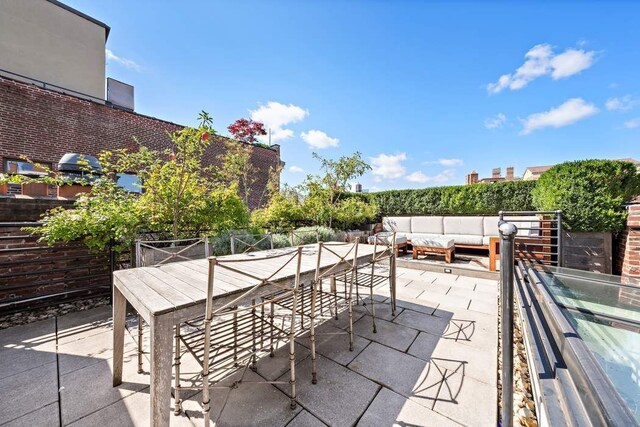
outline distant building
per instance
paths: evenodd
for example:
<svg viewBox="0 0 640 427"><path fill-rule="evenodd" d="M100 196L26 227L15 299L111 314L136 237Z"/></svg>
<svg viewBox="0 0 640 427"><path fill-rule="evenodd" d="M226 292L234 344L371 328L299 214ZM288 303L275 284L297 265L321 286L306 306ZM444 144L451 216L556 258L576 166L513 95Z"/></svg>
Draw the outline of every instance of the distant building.
<svg viewBox="0 0 640 427"><path fill-rule="evenodd" d="M550 169L554 165L549 165L551 166L539 166L527 167L523 175L522 180L537 180L541 175L541 174Z"/></svg>
<svg viewBox="0 0 640 427"><path fill-rule="evenodd" d="M481 183L490 183L510 181L514 181L520 179L514 176L514 167L507 167L505 176L501 176L501 168L496 168L492 169L492 177L479 179L479 174L475 170L466 176L466 185Z"/></svg>

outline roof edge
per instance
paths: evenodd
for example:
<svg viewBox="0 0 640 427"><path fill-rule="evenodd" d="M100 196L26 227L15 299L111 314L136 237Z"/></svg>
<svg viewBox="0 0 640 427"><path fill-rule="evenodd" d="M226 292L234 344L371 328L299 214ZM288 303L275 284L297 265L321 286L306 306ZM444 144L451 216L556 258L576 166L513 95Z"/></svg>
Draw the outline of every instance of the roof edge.
<svg viewBox="0 0 640 427"><path fill-rule="evenodd" d="M95 24L104 28L105 30L105 44L107 40L110 32L110 27L106 24L86 14L63 3L57 0L45 0L70 12L91 22Z"/></svg>

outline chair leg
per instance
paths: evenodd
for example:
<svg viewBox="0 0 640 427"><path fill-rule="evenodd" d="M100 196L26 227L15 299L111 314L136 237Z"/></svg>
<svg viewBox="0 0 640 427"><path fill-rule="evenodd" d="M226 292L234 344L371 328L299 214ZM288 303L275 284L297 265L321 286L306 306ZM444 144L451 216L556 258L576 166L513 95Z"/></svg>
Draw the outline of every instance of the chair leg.
<svg viewBox="0 0 640 427"><path fill-rule="evenodd" d="M316 352L315 333L315 320L316 296L317 292L315 283L312 283L312 289L311 310L310 317L311 321L310 326L310 343L311 351L312 373L312 384L316 384L317 382Z"/></svg>
<svg viewBox="0 0 640 427"><path fill-rule="evenodd" d="M256 310L254 307L252 310L252 348L251 367L250 367L252 371L257 372L256 350L257 352L256 332L257 334L256 327ZM255 306L255 300L252 300L252 305Z"/></svg>
<svg viewBox="0 0 640 427"><path fill-rule="evenodd" d="M181 344L180 335L180 325L175 325L175 351L174 362L175 370L174 405L174 415L179 415L182 411L182 402L180 398L180 369L181 359L180 354L181 350L180 348Z"/></svg>
<svg viewBox="0 0 640 427"><path fill-rule="evenodd" d="M373 286L370 286L370 298L371 310L373 322L373 333L377 333L376 320L375 309L375 305L373 297Z"/></svg>
<svg viewBox="0 0 640 427"><path fill-rule="evenodd" d="M143 373L143 343L142 345L143 337L143 327L142 323L143 321L142 317L138 314L138 372L139 374Z"/></svg>
<svg viewBox="0 0 640 427"><path fill-rule="evenodd" d="M349 341L350 339L349 347L349 351L353 351L353 317L352 302L350 298L347 302L348 306L349 326Z"/></svg>

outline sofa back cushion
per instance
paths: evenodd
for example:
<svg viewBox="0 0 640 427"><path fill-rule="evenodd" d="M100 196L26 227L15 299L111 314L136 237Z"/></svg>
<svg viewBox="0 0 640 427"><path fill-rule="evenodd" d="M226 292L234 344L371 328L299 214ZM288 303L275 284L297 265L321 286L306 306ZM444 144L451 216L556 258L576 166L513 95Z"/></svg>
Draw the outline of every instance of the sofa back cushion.
<svg viewBox="0 0 640 427"><path fill-rule="evenodd" d="M409 233L411 232L411 217L383 217L383 231L393 231Z"/></svg>
<svg viewBox="0 0 640 427"><path fill-rule="evenodd" d="M539 230L527 230L531 228L540 228L540 219L535 216L505 216L504 219L508 222L511 220L519 220L513 223L518 229L517 236L525 237L526 236L539 236ZM484 219L484 236L499 236L498 226L499 218L498 216L486 216Z"/></svg>
<svg viewBox="0 0 640 427"><path fill-rule="evenodd" d="M411 218L411 233L434 234L444 234L443 220L443 216L415 216Z"/></svg>
<svg viewBox="0 0 640 427"><path fill-rule="evenodd" d="M443 217L444 233L446 235L470 235L483 236L483 217L479 216L475 217L450 216L452 217Z"/></svg>

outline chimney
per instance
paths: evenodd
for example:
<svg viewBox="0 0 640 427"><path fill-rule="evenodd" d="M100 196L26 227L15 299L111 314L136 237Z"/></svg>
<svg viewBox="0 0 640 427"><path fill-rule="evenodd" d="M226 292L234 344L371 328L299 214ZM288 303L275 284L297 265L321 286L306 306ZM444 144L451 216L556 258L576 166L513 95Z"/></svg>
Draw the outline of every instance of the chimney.
<svg viewBox="0 0 640 427"><path fill-rule="evenodd" d="M492 171L492 178L500 178L501 176L501 168L493 168Z"/></svg>
<svg viewBox="0 0 640 427"><path fill-rule="evenodd" d="M358 183L356 183L355 186L355 192L357 193L361 193L362 191L362 184Z"/></svg>
<svg viewBox="0 0 640 427"><path fill-rule="evenodd" d="M514 167L507 167L506 170L506 181L513 181L514 179Z"/></svg>
<svg viewBox="0 0 640 427"><path fill-rule="evenodd" d="M478 183L478 174L475 170L466 176L466 183L467 185L474 184Z"/></svg>

